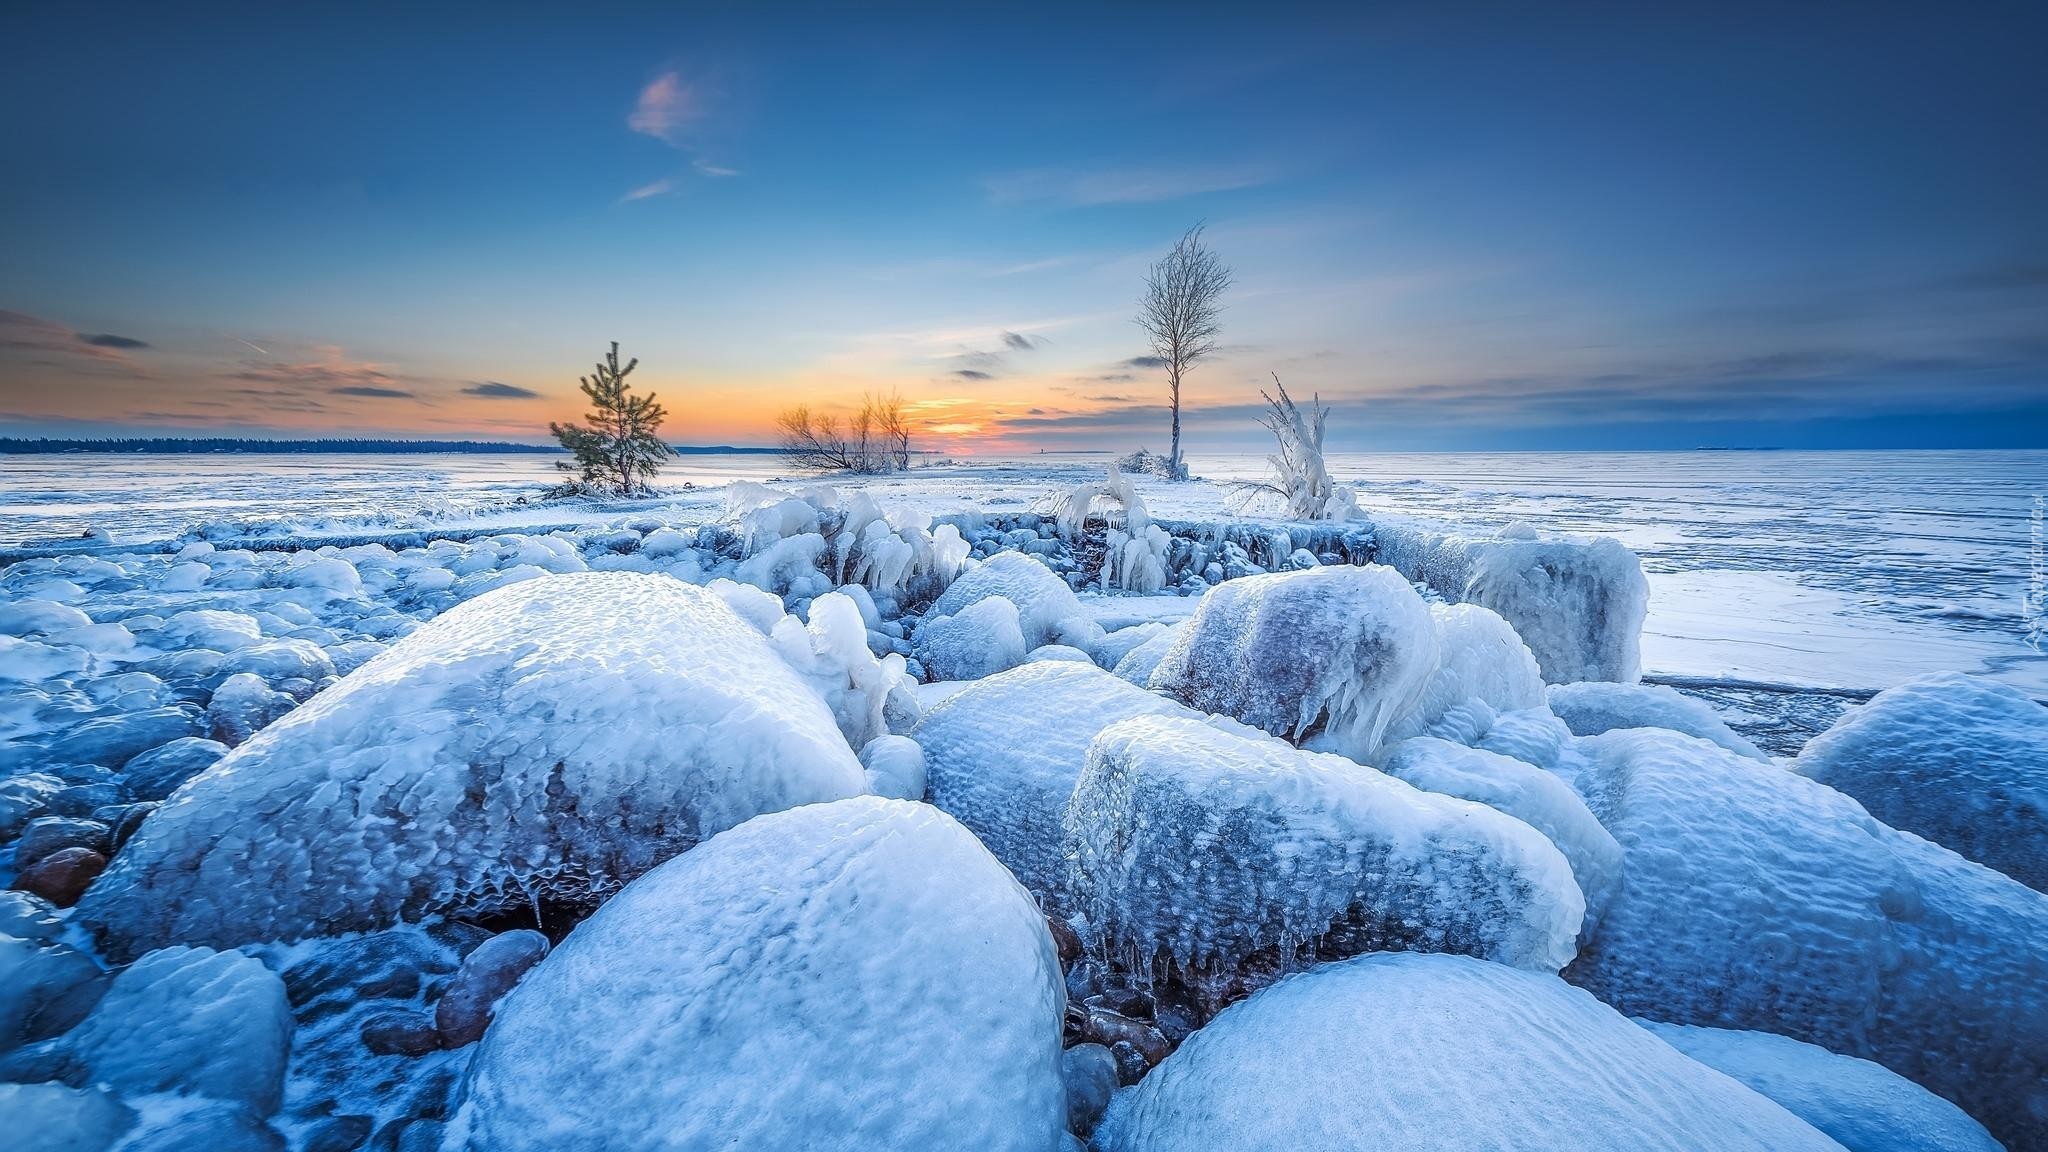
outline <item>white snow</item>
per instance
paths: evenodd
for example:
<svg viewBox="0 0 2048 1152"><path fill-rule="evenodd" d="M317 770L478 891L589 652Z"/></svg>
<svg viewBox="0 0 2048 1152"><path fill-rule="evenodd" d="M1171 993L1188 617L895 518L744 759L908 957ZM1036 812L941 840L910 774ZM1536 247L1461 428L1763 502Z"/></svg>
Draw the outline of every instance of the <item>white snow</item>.
<svg viewBox="0 0 2048 1152"><path fill-rule="evenodd" d="M117 955L175 940L223 945L384 926L440 910L480 913L552 899L591 904L674 853L760 812L863 793L862 768L818 695L716 596L664 577L590 572L524 581L446 612L190 781L149 818L84 901L78 914Z"/></svg>
<svg viewBox="0 0 2048 1152"><path fill-rule="evenodd" d="M1583 895L1586 908L1585 931L1591 932L1623 883L1622 848L1594 817L1583 800L1558 775L1507 756L1430 737L1417 737L1393 746L1381 762L1382 771L1419 789L1479 803L1508 814L1540 831L1562 852Z"/></svg>
<svg viewBox="0 0 2048 1152"><path fill-rule="evenodd" d="M2048 892L2048 709L2011 687L1954 672L1922 677L1886 691L1852 711L1802 749L1793 767L1802 775L1847 793L1886 824L1923 836L2039 890Z"/></svg>
<svg viewBox="0 0 2048 1152"><path fill-rule="evenodd" d="M1840 1152L1839 1146L1769 1099L1686 1057L1617 1013L1557 978L1457 956L1394 953L1364 956L1289 977L1226 1010L1113 1104L1095 1138L1100 1152L1212 1152L1223 1149L1306 1149L1369 1152L1391 1149L1512 1149L1518 1152Z"/></svg>
<svg viewBox="0 0 2048 1152"><path fill-rule="evenodd" d="M1194 715L1173 702L1133 686L1090 665L1057 661L1028 664L977 682L932 707L911 734L925 752L930 802L963 822L1020 881L1051 908L1064 900L1069 867L1063 851L1063 818L1095 735L1119 719L1154 714Z"/></svg>
<svg viewBox="0 0 2048 1152"><path fill-rule="evenodd" d="M1633 728L1576 740L1574 785L1623 848L1626 883L1566 976L1625 1013L1677 1023L1775 1032L1881 1064L1960 1104L2010 1147L2048 1139L2048 954L2048 896L1917 837L1887 828L1842 793L1677 732Z"/></svg>
<svg viewBox="0 0 2048 1152"><path fill-rule="evenodd" d="M1199 719L1153 715L1121 721L1105 728L1093 742L1064 816L1076 908L1098 947L1137 971L1172 971L1199 987L1214 1007L1303 964L1379 950L1449 951L1553 973L1571 961L1586 905L1567 861L1539 831L1492 808L1425 791L1337 756L1301 751L1267 735L1230 733Z"/></svg>
<svg viewBox="0 0 2048 1152"><path fill-rule="evenodd" d="M1210 590L1151 676L1150 686L1200 711L1226 715L1296 743L1309 742L1365 762L1378 749L1389 726L1418 702L1439 665L1436 626L1428 607L1405 579L1389 568L1335 566L1234 579Z"/></svg>
<svg viewBox="0 0 2048 1152"><path fill-rule="evenodd" d="M625 1148L945 1148L1055 1152L1065 1127L1060 1038L1065 999L1052 939L1032 899L961 825L927 805L867 797L762 816L718 835L630 885L574 931L504 1001L472 1064L469 1091L450 1143L493 1152L561 1152Z"/></svg>
<svg viewBox="0 0 2048 1152"><path fill-rule="evenodd" d="M1564 721L1574 735L1589 736L1617 729L1656 728L1671 730L1706 740L1741 756L1765 762L1769 758L1731 728L1708 705L1662 685L1622 684L1589 681L1580 683L1553 685L1548 692L1549 709Z"/></svg>
<svg viewBox="0 0 2048 1152"><path fill-rule="evenodd" d="M1959 1107L1879 1065L1766 1032L1724 1030L1643 1021L1645 1028L1689 1057L1726 1074L1781 1105L1853 1152L2003 1152L2002 1146Z"/></svg>

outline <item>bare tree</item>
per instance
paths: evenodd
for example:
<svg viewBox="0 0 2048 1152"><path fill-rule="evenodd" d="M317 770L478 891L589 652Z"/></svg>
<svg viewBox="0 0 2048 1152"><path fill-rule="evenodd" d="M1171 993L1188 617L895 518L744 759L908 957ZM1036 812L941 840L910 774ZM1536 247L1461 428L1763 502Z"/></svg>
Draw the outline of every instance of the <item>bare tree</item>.
<svg viewBox="0 0 2048 1152"><path fill-rule="evenodd" d="M1187 472L1181 449L1181 389L1186 371L1214 351L1222 295L1232 284L1232 271L1201 242L1205 225L1199 223L1188 230L1165 256L1150 268L1136 323L1147 333L1153 355L1167 371L1172 415L1171 445L1168 460L1173 479L1185 479Z"/></svg>
<svg viewBox="0 0 2048 1152"><path fill-rule="evenodd" d="M581 388L594 407L586 416L587 425L549 423L550 430L574 456L574 462L558 462L560 470L579 472L582 484L603 486L630 497L643 482L651 479L674 452L657 434L666 412L654 395L632 396L624 378L637 367L637 357L620 367L617 341L612 343L605 361L597 363L593 377L579 377Z"/></svg>
<svg viewBox="0 0 2048 1152"><path fill-rule="evenodd" d="M843 471L861 474L878 474L909 468L911 426L899 395L866 395L860 408L843 423L835 414L814 412L807 404L785 410L778 418L782 453L788 461L799 467L823 471Z"/></svg>

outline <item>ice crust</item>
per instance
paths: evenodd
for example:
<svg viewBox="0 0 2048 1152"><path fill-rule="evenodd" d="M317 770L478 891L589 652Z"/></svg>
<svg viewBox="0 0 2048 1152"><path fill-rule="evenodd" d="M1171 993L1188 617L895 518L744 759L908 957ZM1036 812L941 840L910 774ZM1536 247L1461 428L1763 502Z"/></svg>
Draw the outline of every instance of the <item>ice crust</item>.
<svg viewBox="0 0 2048 1152"><path fill-rule="evenodd" d="M1544 685L1537 661L1506 621L1493 611L1472 604L1428 604L1437 641L1438 665L1408 708L1390 724L1382 740L1389 744L1415 735L1436 734L1447 720L1456 725L1452 712L1479 703L1487 715L1539 706L1544 702Z"/></svg>
<svg viewBox="0 0 2048 1152"><path fill-rule="evenodd" d="M1802 749L1793 767L1802 775L1846 793L1887 824L1923 836L2040 891L2048 891L2048 709L2012 688L1962 674L1948 673L1922 677L1886 691L1852 711Z"/></svg>
<svg viewBox="0 0 2048 1152"><path fill-rule="evenodd" d="M1113 1104L1095 1137L1100 1152L1207 1152L1236 1149L1381 1152L1386 1149L1511 1149L1517 1152L1841 1152L1838 1145L1771 1100L1687 1057L1580 990L1553 977L1459 956L1389 953L1364 956L1288 977L1226 1010Z"/></svg>
<svg viewBox="0 0 2048 1152"><path fill-rule="evenodd" d="M1265 735L1232 733L1199 719L1153 715L1118 721L1096 735L1064 818L1077 909L1097 949L1139 972L1174 973L1198 985L1213 1008L1304 964L1382 950L1458 952L1552 973L1571 961L1585 903L1564 856L1537 829L1491 808L1419 789L1338 756L1302 751Z"/></svg>
<svg viewBox="0 0 2048 1152"><path fill-rule="evenodd" d="M956 615L976 603L996 596L1008 600L1017 610L1025 651L1050 643L1066 643L1089 651L1103 637L1101 628L1086 611L1067 582L1041 562L1022 552L999 552L962 573L930 607L925 616L926 622Z"/></svg>
<svg viewBox="0 0 2048 1152"><path fill-rule="evenodd" d="M1640 728L1666 729L1703 739L1746 758L1767 762L1768 757L1736 732L1707 705L1662 685L1586 682L1551 686L1546 697L1549 709L1567 724L1573 735L1590 736L1617 729Z"/></svg>
<svg viewBox="0 0 2048 1152"><path fill-rule="evenodd" d="M1211 589L1153 672L1150 687L1202 712L1226 715L1297 744L1308 741L1364 762L1376 751L1390 725L1420 701L1438 667L1437 627L1426 604L1397 572L1382 566L1330 566L1295 572L1243 577Z"/></svg>
<svg viewBox="0 0 2048 1152"><path fill-rule="evenodd" d="M1542 537L1517 525L1490 537L1474 537L1423 524L1384 519L1375 523L1376 560L1424 583L1449 601L1481 605L1500 614L1534 653L1546 681L1554 684L1591 680L1633 682L1640 677L1640 632L1648 611L1648 584L1636 555L1612 538Z"/></svg>
<svg viewBox="0 0 2048 1152"><path fill-rule="evenodd" d="M1150 714L1195 715L1173 702L1133 686L1091 665L1057 661L1027 664L973 684L928 711L911 734L925 752L929 801L964 823L1023 884L1051 908L1064 904L1069 869L1065 858L1063 820L1096 733L1117 721Z"/></svg>
<svg viewBox="0 0 2048 1152"><path fill-rule="evenodd" d="M380 927L437 912L485 913L551 899L590 905L665 858L755 814L864 792L861 766L820 697L716 596L667 578L594 572L522 581L448 611L186 783L146 820L78 911L114 955L132 954L172 941L226 945Z"/></svg>
<svg viewBox="0 0 2048 1152"><path fill-rule="evenodd" d="M1065 997L1053 943L1036 905L965 828L928 805L865 797L763 816L722 833L633 883L574 931L503 1001L472 1065L468 1096L447 1145L491 1152L557 1152L625 1148L699 1149L928 1148L1053 1151L1061 1147L1065 1117L1060 1038Z"/></svg>
<svg viewBox="0 0 2048 1152"><path fill-rule="evenodd" d="M1852 1152L2004 1152L1984 1128L1955 1105L1879 1065L1770 1033L1693 1027L1645 1021L1643 1026L1690 1058L1726 1074L1780 1104Z"/></svg>
<svg viewBox="0 0 2048 1152"><path fill-rule="evenodd" d="M1773 1032L1881 1064L1963 1106L2009 1147L2041 1147L2048 1132L2048 896L1917 837L1882 825L1847 796L1790 772L1677 733L1633 728L1576 740L1574 785L1623 848L1626 884L1566 976L1625 1013L1668 1022Z"/></svg>

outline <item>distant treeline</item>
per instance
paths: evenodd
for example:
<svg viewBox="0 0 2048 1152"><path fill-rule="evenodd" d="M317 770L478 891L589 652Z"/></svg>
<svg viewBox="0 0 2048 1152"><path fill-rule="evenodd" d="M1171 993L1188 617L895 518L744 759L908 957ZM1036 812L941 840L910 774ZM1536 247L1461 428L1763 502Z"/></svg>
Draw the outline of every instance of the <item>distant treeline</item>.
<svg viewBox="0 0 2048 1152"><path fill-rule="evenodd" d="M407 454L450 453L501 454L562 453L560 446L507 442L460 440L340 439L290 440L228 438L185 438L53 439L0 438L0 454L125 453L180 454L203 453L328 453ZM728 454L771 453L777 449L722 446L674 446L678 454Z"/></svg>

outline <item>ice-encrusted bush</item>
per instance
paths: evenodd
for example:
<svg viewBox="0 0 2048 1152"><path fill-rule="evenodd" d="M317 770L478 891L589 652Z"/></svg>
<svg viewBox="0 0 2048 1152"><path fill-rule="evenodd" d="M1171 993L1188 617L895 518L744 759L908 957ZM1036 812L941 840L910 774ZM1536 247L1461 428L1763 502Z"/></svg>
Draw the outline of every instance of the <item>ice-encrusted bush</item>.
<svg viewBox="0 0 2048 1152"><path fill-rule="evenodd" d="M925 751L929 801L964 823L1019 880L1051 908L1064 904L1069 869L1064 851L1063 819L1095 734L1115 721L1146 714L1193 715L1175 703L1131 685L1091 665L1068 662L1041 662L1022 666L977 682L926 712L911 735Z"/></svg>
<svg viewBox="0 0 2048 1152"><path fill-rule="evenodd" d="M1625 728L1657 728L1676 731L1708 741L1737 754L1764 762L1769 758L1735 731L1706 704L1661 685L1623 684L1590 681L1550 686L1547 693L1548 707L1579 737Z"/></svg>
<svg viewBox="0 0 2048 1152"><path fill-rule="evenodd" d="M504 1000L472 1063L468 1095L445 1145L491 1152L573 1152L623 1148L743 1148L770 1152L831 1147L1046 1151L1058 1147L1066 1117L1059 1044L1065 997L1057 957L1045 920L1029 897L964 827L928 805L863 797L766 815L724 832L632 883L574 931Z"/></svg>
<svg viewBox="0 0 2048 1152"><path fill-rule="evenodd" d="M1062 537L1073 544L1085 539L1091 520L1101 520L1104 536L1104 552L1099 577L1101 587L1148 594L1165 587L1171 540L1165 531L1153 523L1148 508L1131 479L1112 463L1103 482L1084 482L1060 496L1054 513Z"/></svg>
<svg viewBox="0 0 2048 1152"><path fill-rule="evenodd" d="M1375 522L1376 560L1430 587L1450 602L1477 604L1501 614L1535 655L1548 684L1589 680L1633 682L1640 676L1640 636L1648 605L1648 586L1637 557L1617 541L1607 538L1541 538L1525 525L1513 525L1490 537L1463 536L1432 526L1382 519Z"/></svg>
<svg viewBox="0 0 2048 1152"><path fill-rule="evenodd" d="M2039 890L2048 892L2048 710L2015 688L1959 673L1942 673L1916 679L1887 690L1848 714L1802 749L1794 766L1801 775L1848 793L1886 824L1923 836Z"/></svg>
<svg viewBox="0 0 2048 1152"><path fill-rule="evenodd" d="M181 787L146 821L81 904L78 915L117 956L173 941L228 945L382 927L439 912L481 915L555 902L587 909L630 879L711 834L762 812L862 793L862 769L820 696L715 594L663 577L613 572L531 579L468 602L417 630Z"/></svg>
<svg viewBox="0 0 2048 1152"><path fill-rule="evenodd" d="M1766 1032L1715 1029L1640 1021L1653 1034L1691 1058L1729 1076L1783 1106L1852 1152L2005 1152L1984 1127L1952 1103L1877 1064Z"/></svg>
<svg viewBox="0 0 2048 1152"><path fill-rule="evenodd" d="M2048 965L2048 897L1980 864L1878 822L1849 797L1807 779L1691 737L1653 729L1629 729L1579 739L1561 768L1623 848L1626 883L1566 976L1625 1013L1675 1023L1774 1032L1879 1063L1960 1104L2010 1147L2040 1146L2048 1136Z"/></svg>
<svg viewBox="0 0 2048 1152"><path fill-rule="evenodd" d="M1297 744L1308 744L1365 761L1378 749L1389 726L1417 702L1438 667L1438 639L1430 610L1405 579L1384 566L1337 566L1247 577L1211 588L1152 674L1151 687L1199 711L1229 716Z"/></svg>
<svg viewBox="0 0 2048 1152"><path fill-rule="evenodd" d="M1392 953L1359 957L1288 977L1223 1012L1111 1105L1093 1144L1104 1152L1211 1152L1222 1149L1514 1149L1518 1152L1580 1152L1587 1149L1678 1150L1685 1152L1842 1152L1838 1146L1776 1103L1686 1057L1585 993L1553 977L1460 956Z"/></svg>
<svg viewBox="0 0 2048 1152"><path fill-rule="evenodd" d="M848 494L827 486L808 488L794 495L753 482L735 482L729 489L724 514L740 538L743 557L735 574L739 580L796 598L807 598L846 584L857 584L893 604L934 597L962 570L969 548L955 525L933 528L929 517L900 510L884 510L867 491L857 489Z"/></svg>
<svg viewBox="0 0 2048 1152"><path fill-rule="evenodd" d="M1563 853L1586 901L1585 932L1591 932L1623 882L1622 851L1615 839L1594 817L1583 800L1558 775L1510 757L1432 737L1419 737L1395 744L1381 760L1382 771L1417 788L1486 805L1518 819L1545 835Z"/></svg>
<svg viewBox="0 0 2048 1152"><path fill-rule="evenodd" d="M1288 519L1343 521L1359 516L1355 492L1348 486L1335 484L1328 471L1323 444L1328 410L1323 408L1317 395L1306 414L1298 407L1274 373L1277 397L1261 391L1268 408L1259 420L1276 439L1276 452L1267 459L1274 472L1271 480L1241 486L1248 496L1266 493L1281 499Z"/></svg>
<svg viewBox="0 0 2048 1152"><path fill-rule="evenodd" d="M1194 718L1153 715L1112 723L1093 740L1064 817L1076 912L1097 949L1132 971L1177 977L1194 988L1210 1011L1299 966L1380 950L1455 951L1552 973L1570 962L1586 906L1566 858L1536 829L1489 807L1426 791L1337 756L1301 751L1263 734L1241 735Z"/></svg>

